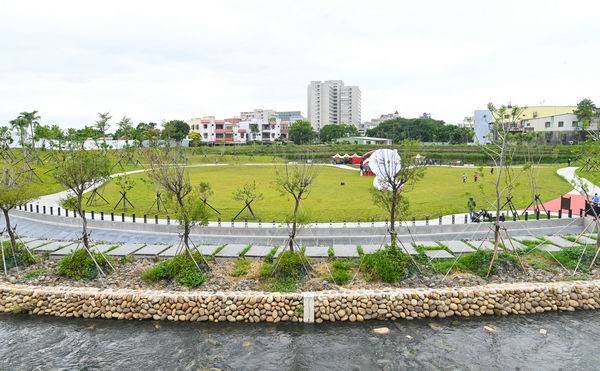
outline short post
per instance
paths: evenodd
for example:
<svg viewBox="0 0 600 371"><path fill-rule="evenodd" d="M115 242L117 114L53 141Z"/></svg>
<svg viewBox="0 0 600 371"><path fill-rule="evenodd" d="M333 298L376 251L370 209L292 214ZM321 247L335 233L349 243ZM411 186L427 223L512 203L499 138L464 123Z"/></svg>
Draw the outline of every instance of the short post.
<svg viewBox="0 0 600 371"><path fill-rule="evenodd" d="M114 222L114 212L111 212L111 221Z"/></svg>
<svg viewBox="0 0 600 371"><path fill-rule="evenodd" d="M54 207L50 206L50 215L53 215L53 208Z"/></svg>
<svg viewBox="0 0 600 371"><path fill-rule="evenodd" d="M43 214L46 214L46 207L44 204L43 209Z"/></svg>
<svg viewBox="0 0 600 371"><path fill-rule="evenodd" d="M559 209L558 212L558 218L561 219L562 217L562 209Z"/></svg>
<svg viewBox="0 0 600 371"><path fill-rule="evenodd" d="M357 226L360 227L360 218L358 218L357 222Z"/></svg>
<svg viewBox="0 0 600 371"><path fill-rule="evenodd" d="M147 224L147 214L144 214L144 224Z"/></svg>
<svg viewBox="0 0 600 371"><path fill-rule="evenodd" d="M102 211L100 212L101 220L102 221L104 221L104 212Z"/></svg>
<svg viewBox="0 0 600 371"><path fill-rule="evenodd" d="M343 223L344 229L346 226L346 221L347 220L343 219Z"/></svg>
<svg viewBox="0 0 600 371"><path fill-rule="evenodd" d="M536 220L539 220L540 216L540 214L539 210L536 210L535 214L536 212Z"/></svg>
<svg viewBox="0 0 600 371"><path fill-rule="evenodd" d="M467 224L468 222L468 216L466 213L464 216L464 224Z"/></svg>
<svg viewBox="0 0 600 371"><path fill-rule="evenodd" d="M134 212L132 215L132 220L134 224L136 221L136 216Z"/></svg>
<svg viewBox="0 0 600 371"><path fill-rule="evenodd" d="M245 228L248 228L248 221L246 217L244 221L245 221Z"/></svg>
<svg viewBox="0 0 600 371"><path fill-rule="evenodd" d="M125 214L123 213L121 213L121 221L124 222L125 220Z"/></svg>
<svg viewBox="0 0 600 371"><path fill-rule="evenodd" d="M258 220L258 224L259 228L262 228L262 221L260 217Z"/></svg>
<svg viewBox="0 0 600 371"><path fill-rule="evenodd" d="M329 223L329 227L332 228L332 219L330 219Z"/></svg>
<svg viewBox="0 0 600 371"><path fill-rule="evenodd" d="M57 209L57 215L60 216L61 216L61 209L59 206Z"/></svg>
<svg viewBox="0 0 600 371"><path fill-rule="evenodd" d="M513 213L513 221L516 222L517 218L517 214L515 213Z"/></svg>
<svg viewBox="0 0 600 371"><path fill-rule="evenodd" d="M32 204L28 205L30 206L30 212L33 212L33 205Z"/></svg>
<svg viewBox="0 0 600 371"><path fill-rule="evenodd" d="M95 213L93 210L91 213L91 218L93 221L95 214Z"/></svg>
<svg viewBox="0 0 600 371"><path fill-rule="evenodd" d="M548 209L547 214L547 219L551 219L550 211Z"/></svg>
<svg viewBox="0 0 600 371"><path fill-rule="evenodd" d="M578 216L583 217L583 210L584 209L580 208L580 215Z"/></svg>
<svg viewBox="0 0 600 371"><path fill-rule="evenodd" d="M276 224L275 220L272 220L272 224L273 228L276 228Z"/></svg>
<svg viewBox="0 0 600 371"><path fill-rule="evenodd" d="M36 205L36 213L39 213L39 205Z"/></svg>
<svg viewBox="0 0 600 371"><path fill-rule="evenodd" d="M388 224L388 220L386 217L385 222L385 226L387 229Z"/></svg>
<svg viewBox="0 0 600 371"><path fill-rule="evenodd" d="M443 224L442 223L442 217L440 214L439 219L439 225Z"/></svg>
<svg viewBox="0 0 600 371"><path fill-rule="evenodd" d="M568 217L571 218L572 218L572 209L569 209L568 212Z"/></svg>
<svg viewBox="0 0 600 371"><path fill-rule="evenodd" d="M232 219L231 223L231 227L234 228L234 222Z"/></svg>
<svg viewBox="0 0 600 371"><path fill-rule="evenodd" d="M374 222L374 217L372 217L371 220L371 227L374 227L375 221Z"/></svg>
<svg viewBox="0 0 600 371"><path fill-rule="evenodd" d="M65 209L65 216L68 217L69 216L68 213L69 215L68 209Z"/></svg>
<svg viewBox="0 0 600 371"><path fill-rule="evenodd" d="M452 224L455 224L455 216L456 215L452 214Z"/></svg>
<svg viewBox="0 0 600 371"><path fill-rule="evenodd" d="M218 227L221 227L221 218L219 215L218 220Z"/></svg>
<svg viewBox="0 0 600 371"><path fill-rule="evenodd" d="M167 225L170 225L170 217L171 216L167 215Z"/></svg>
<svg viewBox="0 0 600 371"><path fill-rule="evenodd" d="M414 227L416 224L416 218L414 215L412 218L412 226Z"/></svg>
<svg viewBox="0 0 600 371"><path fill-rule="evenodd" d="M426 216L426 225L429 225L429 216Z"/></svg>
<svg viewBox="0 0 600 371"><path fill-rule="evenodd" d="M158 224L158 216L159 215L155 214L155 224Z"/></svg>
<svg viewBox="0 0 600 371"><path fill-rule="evenodd" d="M525 221L529 220L528 219L528 213L526 210L524 214L525 218Z"/></svg>

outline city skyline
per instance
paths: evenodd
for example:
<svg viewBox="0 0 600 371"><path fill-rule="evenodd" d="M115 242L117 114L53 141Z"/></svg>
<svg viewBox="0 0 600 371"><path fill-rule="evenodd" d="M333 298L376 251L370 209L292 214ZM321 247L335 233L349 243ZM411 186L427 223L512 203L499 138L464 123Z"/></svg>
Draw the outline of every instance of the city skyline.
<svg viewBox="0 0 600 371"><path fill-rule="evenodd" d="M425 111L449 124L455 124L490 102L524 105L574 105L584 98L600 101L600 79L595 67L600 54L596 37L600 28L594 17L600 12L600 5L589 1L575 6L560 2L507 2L501 7L476 2L412 4L385 3L373 8L357 2L333 2L279 6L266 2L251 3L233 2L188 4L176 1L168 7L145 2L118 3L108 1L101 6L67 2L23 4L5 2L0 17L0 40L3 50L0 68L0 124L5 125L23 111L39 110L44 123L81 128L96 121L98 112L111 111L115 123L125 114L137 122L185 119L201 116L231 117L246 109L261 107L276 111L299 110L306 116L306 85L315 80L341 80L360 87L362 94L362 122L396 110L404 117L418 117Z"/></svg>

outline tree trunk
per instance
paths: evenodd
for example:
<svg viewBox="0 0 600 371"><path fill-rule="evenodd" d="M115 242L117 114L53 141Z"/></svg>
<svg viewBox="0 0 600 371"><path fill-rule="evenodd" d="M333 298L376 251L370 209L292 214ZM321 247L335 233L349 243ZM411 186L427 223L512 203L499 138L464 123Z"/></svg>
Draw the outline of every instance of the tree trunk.
<svg viewBox="0 0 600 371"><path fill-rule="evenodd" d="M290 251L294 252L294 246L293 248L295 236L297 232L297 212L299 208L300 200L298 197L296 200L294 212L293 217L293 223L292 230L290 234L290 239L289 243Z"/></svg>
<svg viewBox="0 0 600 371"><path fill-rule="evenodd" d="M183 233L184 244L186 251L187 256L191 257L191 252L189 246L189 238L190 230L189 223L186 222L184 226L184 235Z"/></svg>
<svg viewBox="0 0 600 371"><path fill-rule="evenodd" d="M4 215L6 227L7 230L10 238L11 246L14 251L16 251L16 241L14 231L10 223L9 210L7 209L2 209ZM0 246L1 249L3 247L1 246Z"/></svg>
<svg viewBox="0 0 600 371"><path fill-rule="evenodd" d="M82 227L83 235L82 235L84 247L85 247L87 251L89 248L89 242L87 230L87 220L82 208L82 201L83 197L82 194L78 194L80 195L77 195L78 199L78 212L80 216L82 219Z"/></svg>
<svg viewBox="0 0 600 371"><path fill-rule="evenodd" d="M397 190L393 190L392 201L390 211L390 238L391 246L395 246L395 212L396 204Z"/></svg>

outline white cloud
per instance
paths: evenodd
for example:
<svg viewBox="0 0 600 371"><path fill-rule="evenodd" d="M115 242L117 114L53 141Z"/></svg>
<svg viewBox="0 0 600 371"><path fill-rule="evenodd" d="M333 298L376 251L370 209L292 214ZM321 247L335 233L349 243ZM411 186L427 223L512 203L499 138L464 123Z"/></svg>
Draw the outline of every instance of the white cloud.
<svg viewBox="0 0 600 371"><path fill-rule="evenodd" d="M138 122L212 115L230 117L255 107L306 111L306 86L311 80L342 79L348 84L361 86L363 101L363 121L396 110L406 117L428 112L452 124L489 102L503 103L509 100L517 104L574 104L585 96L600 103L597 66L600 55L598 42L600 5L593 2L543 2L539 1L491 3L478 1L431 1L414 3L391 1L284 1L156 2L140 1L87 3L83 2L3 2L0 8L0 126L24 110L39 109L43 122L80 127L94 121L98 112L110 111L115 118L126 114Z"/></svg>

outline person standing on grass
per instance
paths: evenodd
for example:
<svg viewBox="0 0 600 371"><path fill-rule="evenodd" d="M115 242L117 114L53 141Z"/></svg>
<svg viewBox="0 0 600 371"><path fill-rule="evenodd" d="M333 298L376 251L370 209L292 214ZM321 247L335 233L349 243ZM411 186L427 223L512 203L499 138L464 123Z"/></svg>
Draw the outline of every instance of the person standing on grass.
<svg viewBox="0 0 600 371"><path fill-rule="evenodd" d="M470 197L468 201L469 213L471 221L474 219L475 213L476 203L473 197Z"/></svg>
<svg viewBox="0 0 600 371"><path fill-rule="evenodd" d="M571 160L569 157L568 162L568 163L569 168L571 164Z"/></svg>
<svg viewBox="0 0 600 371"><path fill-rule="evenodd" d="M494 168L492 166L491 171L492 176L494 172Z"/></svg>
<svg viewBox="0 0 600 371"><path fill-rule="evenodd" d="M478 178L478 174L479 173L475 172L474 177L474 182L477 182Z"/></svg>
<svg viewBox="0 0 600 371"><path fill-rule="evenodd" d="M463 173L462 177L463 183L466 183L467 178L466 173Z"/></svg>

